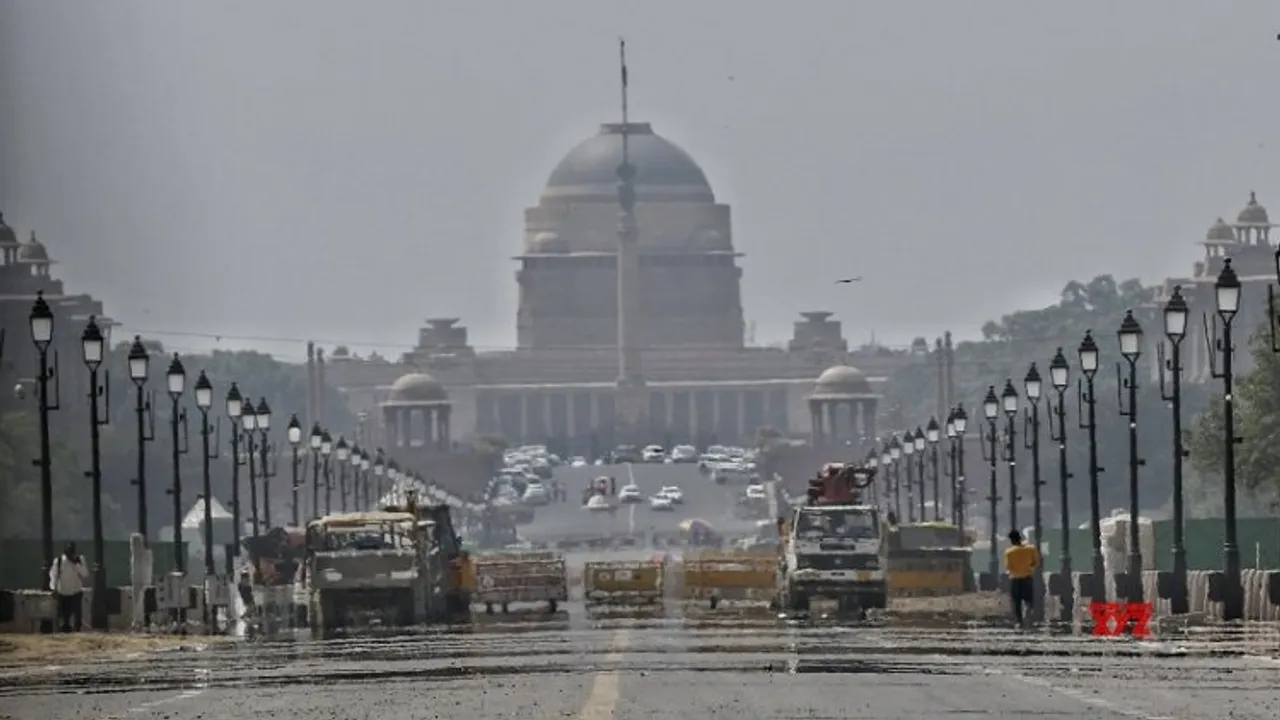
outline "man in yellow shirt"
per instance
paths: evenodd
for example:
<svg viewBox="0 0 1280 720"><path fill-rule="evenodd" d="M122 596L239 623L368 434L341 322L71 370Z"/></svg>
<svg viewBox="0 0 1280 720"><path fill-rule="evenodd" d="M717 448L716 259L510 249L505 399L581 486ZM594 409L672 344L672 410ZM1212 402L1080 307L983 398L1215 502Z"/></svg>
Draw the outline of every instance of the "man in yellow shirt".
<svg viewBox="0 0 1280 720"><path fill-rule="evenodd" d="M1037 550L1031 546L1024 545L1021 533L1014 529L1008 535L1011 545L1005 552L1005 565L1010 580L1009 585L1015 620L1020 627L1024 627L1024 604L1029 612L1034 602L1034 574L1038 571L1040 560Z"/></svg>

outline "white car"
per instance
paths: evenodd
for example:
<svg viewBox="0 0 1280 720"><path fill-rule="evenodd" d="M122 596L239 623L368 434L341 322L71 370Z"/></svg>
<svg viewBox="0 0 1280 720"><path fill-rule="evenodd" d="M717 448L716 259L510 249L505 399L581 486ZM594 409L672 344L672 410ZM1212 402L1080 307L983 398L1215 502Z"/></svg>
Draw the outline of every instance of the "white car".
<svg viewBox="0 0 1280 720"><path fill-rule="evenodd" d="M693 446L687 445L678 445L672 449L670 460L676 463L690 463L697 462L698 458L697 450Z"/></svg>
<svg viewBox="0 0 1280 720"><path fill-rule="evenodd" d="M649 500L649 505L651 510L658 511L674 511L674 503L670 497L659 494L652 496Z"/></svg>
<svg viewBox="0 0 1280 720"><path fill-rule="evenodd" d="M584 467L588 465L588 461L583 457L579 456L574 456L576 457L571 458L570 463L571 467Z"/></svg>
<svg viewBox="0 0 1280 720"><path fill-rule="evenodd" d="M618 497L619 501L623 503L636 503L641 502L643 498L640 490L638 486L634 484L629 484L624 486L619 490Z"/></svg>
<svg viewBox="0 0 1280 720"><path fill-rule="evenodd" d="M666 453L663 447L656 445L649 445L642 449L642 461L648 463L654 463L663 462L666 458Z"/></svg>
<svg viewBox="0 0 1280 720"><path fill-rule="evenodd" d="M583 507L586 510L594 512L604 512L613 511L614 507L604 495L593 495Z"/></svg>
<svg viewBox="0 0 1280 720"><path fill-rule="evenodd" d="M549 494L545 486L540 483L532 482L527 484L522 500L527 504L532 505L545 505L549 503L550 499Z"/></svg>
<svg viewBox="0 0 1280 720"><path fill-rule="evenodd" d="M765 486L758 484L751 484L746 487L745 492L745 497L752 499L764 499L766 496Z"/></svg>
<svg viewBox="0 0 1280 720"><path fill-rule="evenodd" d="M684 499L683 494L680 488L676 486L664 486L657 494L656 496L665 497L675 504L683 504Z"/></svg>

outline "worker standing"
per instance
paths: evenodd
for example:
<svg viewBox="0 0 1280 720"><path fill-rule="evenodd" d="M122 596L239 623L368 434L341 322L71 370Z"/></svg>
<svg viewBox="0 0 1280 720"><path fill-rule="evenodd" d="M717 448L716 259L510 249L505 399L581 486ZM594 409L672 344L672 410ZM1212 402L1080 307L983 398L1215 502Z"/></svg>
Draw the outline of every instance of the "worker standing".
<svg viewBox="0 0 1280 720"><path fill-rule="evenodd" d="M1019 627L1025 627L1024 620L1030 618L1030 611L1034 603L1034 573L1038 571L1040 560L1037 550L1033 546L1024 545L1021 533L1014 529L1008 535L1011 545L1005 552L1005 564L1009 579L1009 587L1015 621ZM1027 613L1023 614L1025 605Z"/></svg>

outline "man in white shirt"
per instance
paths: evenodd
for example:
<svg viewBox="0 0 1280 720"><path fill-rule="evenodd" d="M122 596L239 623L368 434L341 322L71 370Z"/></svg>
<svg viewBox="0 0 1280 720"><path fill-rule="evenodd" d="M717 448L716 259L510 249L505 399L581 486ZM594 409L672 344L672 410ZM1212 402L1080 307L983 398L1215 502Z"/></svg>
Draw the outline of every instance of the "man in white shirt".
<svg viewBox="0 0 1280 720"><path fill-rule="evenodd" d="M77 552L74 543L68 543L63 554L56 558L50 570L50 587L57 602L57 611L62 632L80 632L82 624L83 590L89 576L88 569L82 558Z"/></svg>

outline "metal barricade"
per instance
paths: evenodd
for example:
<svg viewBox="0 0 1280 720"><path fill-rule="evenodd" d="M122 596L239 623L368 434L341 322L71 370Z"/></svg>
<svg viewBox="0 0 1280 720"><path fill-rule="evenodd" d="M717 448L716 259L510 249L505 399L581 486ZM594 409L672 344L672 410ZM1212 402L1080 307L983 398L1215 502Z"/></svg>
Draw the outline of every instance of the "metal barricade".
<svg viewBox="0 0 1280 720"><path fill-rule="evenodd" d="M703 552L686 556L682 563L682 579L683 597L687 600L710 600L713 606L721 600L742 600L769 601L776 591L778 561L776 553L739 550Z"/></svg>
<svg viewBox="0 0 1280 720"><path fill-rule="evenodd" d="M475 586L472 596L473 602L483 603L490 607L499 604L505 612L509 604L519 602L547 602L554 606L568 599L566 564L562 554L549 552L530 552L526 553L504 553L474 558Z"/></svg>
<svg viewBox="0 0 1280 720"><path fill-rule="evenodd" d="M642 561L621 561L587 562L584 567L584 597L587 604L603 605L618 604L628 605L657 603L661 600L664 589L665 564L654 560Z"/></svg>
<svg viewBox="0 0 1280 720"><path fill-rule="evenodd" d="M889 596L898 598L917 597L938 597L958 595L965 593L965 578L968 571L969 552L965 550L930 549L926 550L896 550L890 552L886 574Z"/></svg>

